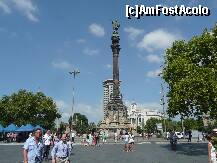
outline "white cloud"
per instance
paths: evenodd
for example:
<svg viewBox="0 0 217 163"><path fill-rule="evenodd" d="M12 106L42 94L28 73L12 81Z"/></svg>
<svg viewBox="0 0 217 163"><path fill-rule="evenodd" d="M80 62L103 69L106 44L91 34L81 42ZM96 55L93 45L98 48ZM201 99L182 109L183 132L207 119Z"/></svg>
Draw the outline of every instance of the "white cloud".
<svg viewBox="0 0 217 163"><path fill-rule="evenodd" d="M146 56L139 54L137 55L139 59L140 58L142 60L152 63L161 63L163 60L163 55L158 56L160 55L158 55L150 54Z"/></svg>
<svg viewBox="0 0 217 163"><path fill-rule="evenodd" d="M78 104L76 110L76 112L78 112L82 114L86 115L89 121L89 122L93 122L97 123L101 120L103 119L103 107L102 109L101 105L96 105L82 104Z"/></svg>
<svg viewBox="0 0 217 163"><path fill-rule="evenodd" d="M69 118L70 118L71 114L70 113L62 112L61 115L63 117L61 117L63 121L67 123Z"/></svg>
<svg viewBox="0 0 217 163"><path fill-rule="evenodd" d="M86 40L84 39L77 39L77 41L76 39L77 43L84 44L82 43L86 43Z"/></svg>
<svg viewBox="0 0 217 163"><path fill-rule="evenodd" d="M103 37L105 35L105 31L103 27L101 25L94 23L90 25L89 28L90 33L91 33L98 37Z"/></svg>
<svg viewBox="0 0 217 163"><path fill-rule="evenodd" d="M143 29L139 29L132 27L127 27L125 28L124 29L124 30L127 34L128 32L128 37L132 40L134 40L145 31Z"/></svg>
<svg viewBox="0 0 217 163"><path fill-rule="evenodd" d="M148 62L153 63L161 63L162 62L162 58L157 55L156 55L151 54L146 57L146 58Z"/></svg>
<svg viewBox="0 0 217 163"><path fill-rule="evenodd" d="M139 103L135 101L131 101L127 100L126 99L125 104L128 108L132 103L136 103L138 107L138 108L150 110L156 110L161 111L162 109L161 108L160 101L159 103L157 102L149 102Z"/></svg>
<svg viewBox="0 0 217 163"><path fill-rule="evenodd" d="M0 9L2 9L4 13L9 14L11 13L11 10L7 4L6 1L0 1Z"/></svg>
<svg viewBox="0 0 217 163"><path fill-rule="evenodd" d="M62 100L55 100L55 102L59 111L59 113L60 113L62 117L61 118L64 122L68 122L68 120L71 115L72 114L70 105L65 102Z"/></svg>
<svg viewBox="0 0 217 163"><path fill-rule="evenodd" d="M21 11L28 19L34 22L38 22L39 21L37 17L35 15L38 9L37 10L37 6L32 3L32 0L12 0L12 2L14 2L17 9Z"/></svg>
<svg viewBox="0 0 217 163"><path fill-rule="evenodd" d="M63 100L55 100L55 102L57 106L58 109L59 107L59 109L68 107L68 103L67 105Z"/></svg>
<svg viewBox="0 0 217 163"><path fill-rule="evenodd" d="M31 21L36 22L40 21L39 20L36 15L38 13L38 9L36 5L34 3L33 5L33 0L1 0L0 3L0 9L1 9L5 12L3 13L9 14L13 11L10 10L13 8L19 11L24 15Z"/></svg>
<svg viewBox="0 0 217 163"><path fill-rule="evenodd" d="M160 73L162 73L162 69L156 69L158 70L148 71L146 75L148 77L153 77L151 78L159 76Z"/></svg>
<svg viewBox="0 0 217 163"><path fill-rule="evenodd" d="M95 49L93 49L85 48L83 51L84 54L91 56L95 55L99 53L99 50Z"/></svg>
<svg viewBox="0 0 217 163"><path fill-rule="evenodd" d="M52 64L53 67L59 69L65 70L69 70L73 69L73 66L69 63L65 61L61 61L57 62L53 61Z"/></svg>
<svg viewBox="0 0 217 163"><path fill-rule="evenodd" d="M139 57L137 58L141 58L140 59L145 61L146 59L146 57L140 54L136 55Z"/></svg>
<svg viewBox="0 0 217 163"><path fill-rule="evenodd" d="M113 67L112 66L111 64L107 64L106 67L107 68L109 69Z"/></svg>
<svg viewBox="0 0 217 163"><path fill-rule="evenodd" d="M158 29L154 31L146 34L143 38L137 45L138 48L147 50L147 51L151 52L155 50L162 50L171 46L174 41L183 38L180 35L168 32L162 29Z"/></svg>
<svg viewBox="0 0 217 163"><path fill-rule="evenodd" d="M82 103L78 103L80 104L75 105L74 109L74 113L80 113L84 115L88 118L89 122L93 122L98 123L101 119L102 121L103 115L103 107L102 109L101 105L91 105ZM61 118L64 122L68 122L68 120L72 113L72 105L67 103L62 100L55 100L55 102L60 111L62 118Z"/></svg>

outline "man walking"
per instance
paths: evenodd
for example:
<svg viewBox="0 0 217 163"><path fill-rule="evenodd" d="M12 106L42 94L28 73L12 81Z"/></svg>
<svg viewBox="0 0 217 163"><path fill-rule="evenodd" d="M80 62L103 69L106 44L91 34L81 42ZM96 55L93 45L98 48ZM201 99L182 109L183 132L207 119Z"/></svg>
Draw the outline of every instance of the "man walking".
<svg viewBox="0 0 217 163"><path fill-rule="evenodd" d="M42 163L43 157L42 158L43 152L43 144L40 139L41 139L42 133L41 129L40 128L36 128L34 132L34 136L27 139L23 147L23 151L24 163Z"/></svg>
<svg viewBox="0 0 217 163"><path fill-rule="evenodd" d="M74 144L75 142L75 133L73 131L71 134L71 140Z"/></svg>
<svg viewBox="0 0 217 163"><path fill-rule="evenodd" d="M63 134L61 138L61 142L60 140L57 144L56 143L52 150L51 154L52 158L52 163L68 163L70 162L68 156L69 158L70 150L67 144L67 135L65 134Z"/></svg>
<svg viewBox="0 0 217 163"><path fill-rule="evenodd" d="M47 159L48 159L50 148L52 139L51 132L52 131L48 130L47 131L43 137L44 147L44 158Z"/></svg>
<svg viewBox="0 0 217 163"><path fill-rule="evenodd" d="M188 136L188 142L191 142L192 137L192 133L190 129L189 131L189 136L188 134L189 138Z"/></svg>

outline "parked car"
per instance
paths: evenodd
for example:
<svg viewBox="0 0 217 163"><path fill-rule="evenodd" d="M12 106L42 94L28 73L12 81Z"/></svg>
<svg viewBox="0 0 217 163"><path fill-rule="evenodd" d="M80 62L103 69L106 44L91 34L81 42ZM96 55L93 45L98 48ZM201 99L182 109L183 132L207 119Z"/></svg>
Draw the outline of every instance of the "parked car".
<svg viewBox="0 0 217 163"><path fill-rule="evenodd" d="M175 136L176 135L178 139L180 139L184 138L184 136L182 132L175 132ZM170 138L170 133L168 131L166 134L166 139L169 140Z"/></svg>
<svg viewBox="0 0 217 163"><path fill-rule="evenodd" d="M175 133L178 138L179 139L185 138L184 137L182 132L175 132Z"/></svg>
<svg viewBox="0 0 217 163"><path fill-rule="evenodd" d="M170 138L170 133L168 132L166 132L166 136L165 134L167 140L171 139Z"/></svg>

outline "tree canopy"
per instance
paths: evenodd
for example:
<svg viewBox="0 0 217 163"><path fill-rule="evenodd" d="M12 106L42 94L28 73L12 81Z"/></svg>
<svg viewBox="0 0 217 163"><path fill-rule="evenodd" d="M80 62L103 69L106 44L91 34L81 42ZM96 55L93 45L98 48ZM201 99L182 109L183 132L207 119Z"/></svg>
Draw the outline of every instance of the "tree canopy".
<svg viewBox="0 0 217 163"><path fill-rule="evenodd" d="M74 128L78 133L82 134L87 132L89 126L88 124L88 120L86 116L79 113L75 113L73 116L73 121L75 124Z"/></svg>
<svg viewBox="0 0 217 163"><path fill-rule="evenodd" d="M33 92L29 92L25 90L20 90L16 93L11 94L13 95L7 96L8 95L3 96L0 100L0 123L6 126L7 125L11 123L13 123L20 126L21 125L29 123L34 125L35 124L43 126L45 128L50 128L54 127L55 123L54 123L56 118L60 118L61 116L58 112L55 102L53 101L51 97L44 96L46 95L41 92L38 92L34 94Z"/></svg>
<svg viewBox="0 0 217 163"><path fill-rule="evenodd" d="M156 118L151 118L146 121L145 130L147 133L156 133L157 131L157 124L161 122L162 121Z"/></svg>
<svg viewBox="0 0 217 163"><path fill-rule="evenodd" d="M217 24L211 31L205 30L200 36L195 36L188 41L175 41L172 46L166 50L165 61L163 72L163 78L168 85L168 91L167 95L168 99L168 115L173 116L180 115L184 117L195 116L200 117L205 114L209 114L213 118L217 118Z"/></svg>

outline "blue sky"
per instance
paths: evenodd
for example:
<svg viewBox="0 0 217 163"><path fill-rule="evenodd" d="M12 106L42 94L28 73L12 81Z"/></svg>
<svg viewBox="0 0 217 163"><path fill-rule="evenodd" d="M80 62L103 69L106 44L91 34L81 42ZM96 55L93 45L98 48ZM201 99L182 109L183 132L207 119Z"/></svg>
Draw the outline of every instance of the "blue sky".
<svg viewBox="0 0 217 163"><path fill-rule="evenodd" d="M114 19L118 19L121 25L120 30L121 43L120 60L120 79L123 81L121 87L124 100L126 104L134 101L143 106L157 109L161 109L160 102L160 86L161 80L156 74L160 72L160 66L163 62L163 57L165 49L170 46L173 41L179 39L183 39L188 40L193 36L201 33L205 27L209 29L216 23L217 12L216 14L217 1L193 0L162 0L148 1L94 0L90 1L86 0L73 1L69 0L0 0L0 71L1 75L0 86L0 95L8 95L21 89L26 89L35 92L39 90L54 98L63 116L63 120L67 119L70 113L72 102L72 92L73 84L75 87L75 111L83 113L92 121L98 122L102 117L102 101L103 91L102 84L103 80L108 79L112 77L112 53L110 48L111 42L112 27L111 22ZM151 6L160 4L168 6L180 5L193 6L203 5L208 7L211 11L211 15L207 17L167 17L163 16L159 17L143 17L140 19L127 19L125 16L125 4L133 5L138 4L143 4L147 6ZM73 69L80 69L80 73L75 80L67 72Z"/></svg>

